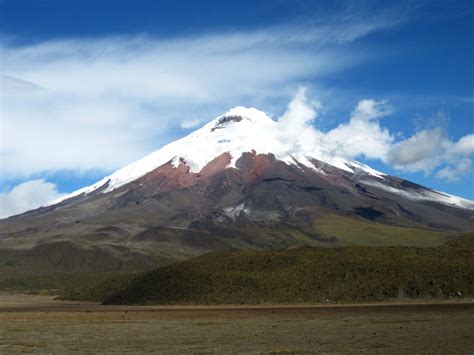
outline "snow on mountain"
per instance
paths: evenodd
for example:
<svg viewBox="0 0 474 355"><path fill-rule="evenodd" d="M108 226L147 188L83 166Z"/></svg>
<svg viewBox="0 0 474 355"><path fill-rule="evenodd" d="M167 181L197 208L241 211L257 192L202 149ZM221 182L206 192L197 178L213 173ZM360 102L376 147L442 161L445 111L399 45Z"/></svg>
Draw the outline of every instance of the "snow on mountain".
<svg viewBox="0 0 474 355"><path fill-rule="evenodd" d="M403 190L390 186L374 181L362 181L364 184L376 187L378 188L403 197L411 200L426 201L432 201L444 204L449 205L455 206L467 209L474 209L474 202L460 197L447 194L439 191L427 189L420 191L415 191L411 189L407 189Z"/></svg>
<svg viewBox="0 0 474 355"><path fill-rule="evenodd" d="M377 187L396 194L404 193L406 198L432 200L465 208L474 208L473 202L445 194L425 194L421 197L411 192L394 189L383 184L386 175L371 168L364 164L333 156L322 147L314 145L315 137L301 135L290 139L281 132L285 127L280 127L280 123L272 119L265 113L254 108L247 108L239 106L232 109L183 138L166 145L151 154L120 169L90 186L85 187L45 205L50 206L79 195L86 194L103 187L102 193L112 191L143 176L153 170L169 162L176 166L183 162L189 167L190 171L197 173L212 160L224 153L229 153L232 159L228 167L235 167L235 163L243 153L254 151L258 154L273 154L276 158L289 164L301 164L312 169L319 170L310 160L316 159L330 165L354 174L370 175L381 181L371 183Z"/></svg>

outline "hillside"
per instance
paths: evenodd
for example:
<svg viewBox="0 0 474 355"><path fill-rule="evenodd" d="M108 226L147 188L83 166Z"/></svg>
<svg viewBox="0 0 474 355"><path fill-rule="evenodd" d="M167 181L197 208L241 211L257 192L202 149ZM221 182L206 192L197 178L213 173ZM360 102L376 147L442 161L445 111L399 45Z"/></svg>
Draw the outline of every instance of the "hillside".
<svg viewBox="0 0 474 355"><path fill-rule="evenodd" d="M348 302L377 301L398 298L438 298L474 296L474 234L469 234L436 248L378 247L351 247L330 249L306 247L277 251L241 251L215 252L190 260L178 263L139 275L116 277L89 288L69 289L63 293L62 298L81 300L97 300L109 304L238 304L320 302Z"/></svg>

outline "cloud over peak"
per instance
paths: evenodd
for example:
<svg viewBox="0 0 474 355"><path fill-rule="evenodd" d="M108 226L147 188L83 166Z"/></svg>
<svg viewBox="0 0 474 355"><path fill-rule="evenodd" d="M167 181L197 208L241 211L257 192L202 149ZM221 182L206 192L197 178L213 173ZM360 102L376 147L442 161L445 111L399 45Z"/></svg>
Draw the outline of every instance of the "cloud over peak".
<svg viewBox="0 0 474 355"><path fill-rule="evenodd" d="M393 108L385 101L365 100L361 100L352 113L348 122L340 124L339 126L327 132L322 139L322 144L332 150L334 155L337 155L352 159L362 156L368 159L378 159L385 161L391 146L394 139L391 133L380 124L379 120L393 112Z"/></svg>
<svg viewBox="0 0 474 355"><path fill-rule="evenodd" d="M3 41L0 45L2 56L2 145L2 174L7 177L26 177L34 174L62 170L84 171L90 169L109 171L135 159L166 142L176 128L189 129L233 106L242 105L273 109L282 109L276 101L285 102L304 77L320 78L366 60L363 56L342 46L370 33L393 25L393 21L386 17L369 20L352 17L344 20L333 19L310 26L278 26L260 29L168 38L155 38L144 36L131 36L78 39L57 39L26 45L17 45Z"/></svg>
<svg viewBox="0 0 474 355"><path fill-rule="evenodd" d="M315 128L310 122L317 118L321 103L309 100L306 96L307 90L301 87L288 106L287 110L279 120L280 134L287 142L294 142L295 149L306 149L309 155L320 154L349 159L363 158L381 161L400 171L434 173L437 178L450 181L457 181L470 172L474 150L474 134L469 134L454 142L447 138L444 131L441 127L430 129L421 130L405 140L397 140L398 132L391 132L381 123L381 119L394 113L394 109L386 100L378 101L370 99L360 100L347 121L340 124L336 127L324 132Z"/></svg>

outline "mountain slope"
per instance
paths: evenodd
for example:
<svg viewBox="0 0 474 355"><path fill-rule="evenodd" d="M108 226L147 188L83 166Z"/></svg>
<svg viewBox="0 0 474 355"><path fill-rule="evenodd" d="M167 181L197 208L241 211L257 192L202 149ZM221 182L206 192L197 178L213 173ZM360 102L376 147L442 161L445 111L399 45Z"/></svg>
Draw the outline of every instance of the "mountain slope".
<svg viewBox="0 0 474 355"><path fill-rule="evenodd" d="M376 247L353 247L333 249L312 248L306 247L287 250L259 252L251 251L216 252L158 269L147 273L116 277L88 287L70 288L63 292L63 298L84 301L99 301L114 304L240 304L314 302L353 302L411 298L438 299L474 296L474 235L470 234L436 248Z"/></svg>
<svg viewBox="0 0 474 355"><path fill-rule="evenodd" d="M306 141L285 142L278 135L281 127L261 111L238 107L219 117L189 135L166 146L144 158L121 169L98 182L38 209L0 221L0 255L6 255L15 265L28 265L27 269L56 269L73 271L84 265L91 271L112 271L155 267L216 250L237 249L272 249L306 245L327 247L353 245L394 245L433 246L441 244L446 238L474 230L473 202L439 192L378 172L363 164L332 156L321 147L302 144ZM68 262L72 254L83 255L82 261ZM105 263L87 262L102 256ZM30 253L37 255L37 265L31 262Z"/></svg>

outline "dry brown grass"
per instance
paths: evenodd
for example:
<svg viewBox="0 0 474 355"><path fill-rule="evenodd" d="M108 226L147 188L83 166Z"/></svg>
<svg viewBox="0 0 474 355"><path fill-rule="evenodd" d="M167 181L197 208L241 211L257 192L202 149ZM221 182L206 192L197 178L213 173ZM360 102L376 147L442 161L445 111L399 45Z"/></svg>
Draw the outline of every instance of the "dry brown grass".
<svg viewBox="0 0 474 355"><path fill-rule="evenodd" d="M150 309L114 306L101 306L105 311L79 306L72 312L57 311L37 312L0 312L0 353L19 352L135 352L169 352L173 353L194 352L303 352L308 351L349 353L442 353L471 354L474 350L474 306L457 304L433 305L426 306L407 305L398 307L376 306L333 307L327 308L289 308L271 307L260 309L213 308L203 309L189 308L180 310L172 307ZM29 303L24 297L21 302ZM47 299L40 299L49 304Z"/></svg>

